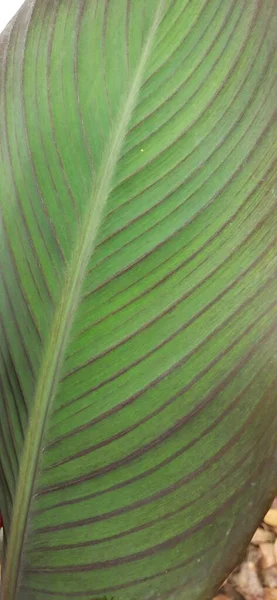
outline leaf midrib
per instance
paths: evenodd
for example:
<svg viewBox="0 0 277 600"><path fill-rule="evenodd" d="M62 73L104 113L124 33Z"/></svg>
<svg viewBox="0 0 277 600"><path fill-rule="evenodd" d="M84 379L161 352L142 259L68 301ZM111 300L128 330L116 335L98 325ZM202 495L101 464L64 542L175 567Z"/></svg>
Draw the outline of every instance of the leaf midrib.
<svg viewBox="0 0 277 600"><path fill-rule="evenodd" d="M101 163L97 180L89 200L87 213L83 221L71 260L65 272L64 282L59 302L53 316L53 321L41 366L28 430L26 436L17 484L17 491L15 499L8 546L2 593L5 600L15 600L17 596L20 568L28 522L28 517L33 495L43 438L52 404L54 399L75 313L81 296L82 286L86 272L88 262L94 249L97 235L103 216L117 164L126 135L129 122L136 104L142 83L146 65L150 55L157 29L163 14L165 0L160 0L156 11L136 70L119 119L111 135Z"/></svg>

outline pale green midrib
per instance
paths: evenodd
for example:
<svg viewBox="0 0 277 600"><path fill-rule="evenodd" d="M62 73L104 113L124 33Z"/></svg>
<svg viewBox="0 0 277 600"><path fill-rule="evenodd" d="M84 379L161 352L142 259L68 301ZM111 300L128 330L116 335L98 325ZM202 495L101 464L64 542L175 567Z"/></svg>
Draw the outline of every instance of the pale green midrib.
<svg viewBox="0 0 277 600"><path fill-rule="evenodd" d="M59 380L59 376L63 362L75 311L79 303L83 281L86 273L87 264L95 245L96 238L110 190L114 173L126 135L128 125L138 97L146 64L151 52L153 42L163 11L165 0L161 0L158 7L131 86L120 117L107 146L107 151L103 158L94 190L89 202L87 215L81 228L72 259L67 269L60 301L55 312L47 346L42 363L34 400L34 406L26 436L18 480L8 545L2 593L3 600L16 600L20 576L21 561L28 519L29 510L32 500L39 459L47 420L51 406Z"/></svg>

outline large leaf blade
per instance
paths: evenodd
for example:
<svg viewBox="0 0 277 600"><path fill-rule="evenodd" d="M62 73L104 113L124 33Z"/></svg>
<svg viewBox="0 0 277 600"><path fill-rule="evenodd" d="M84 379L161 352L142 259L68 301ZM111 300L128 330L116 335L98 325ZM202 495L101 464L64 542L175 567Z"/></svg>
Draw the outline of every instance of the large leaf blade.
<svg viewBox="0 0 277 600"><path fill-rule="evenodd" d="M244 3L129 2L28 3L17 18L3 52L4 162L10 182L5 191L11 202L3 202L3 343L4 428L2 469L8 482L5 498L10 511L26 419L26 403L29 409L29 424L13 513L4 592L6 598L15 598L20 564L24 565L19 597L93 597L115 593L124 598L173 593L198 598L210 589L232 563L221 532L229 523L236 548L241 548L268 500L277 474L260 476L260 469L274 457L276 418L275 372L276 322L276 200L275 196L276 124L274 119L276 87L276 9L273 1ZM250 483L256 486L262 503L239 537L236 514L252 493ZM206 583L207 571L216 544L222 561L213 561L214 576ZM101 221L97 246L92 256L93 240ZM108 197L107 214L102 220L102 208ZM33 488L39 462L39 479Z"/></svg>

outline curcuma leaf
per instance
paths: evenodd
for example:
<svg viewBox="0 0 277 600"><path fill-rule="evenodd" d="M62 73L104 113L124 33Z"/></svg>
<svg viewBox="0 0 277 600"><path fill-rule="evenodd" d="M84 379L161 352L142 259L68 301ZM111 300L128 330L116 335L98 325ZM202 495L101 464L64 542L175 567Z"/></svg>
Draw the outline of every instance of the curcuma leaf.
<svg viewBox="0 0 277 600"><path fill-rule="evenodd" d="M0 38L1 71L0 114L1 249L0 442L1 511L5 530L3 600L151 600L206 600L236 564L276 490L277 370L277 118L277 3L272 0L27 0Z"/></svg>

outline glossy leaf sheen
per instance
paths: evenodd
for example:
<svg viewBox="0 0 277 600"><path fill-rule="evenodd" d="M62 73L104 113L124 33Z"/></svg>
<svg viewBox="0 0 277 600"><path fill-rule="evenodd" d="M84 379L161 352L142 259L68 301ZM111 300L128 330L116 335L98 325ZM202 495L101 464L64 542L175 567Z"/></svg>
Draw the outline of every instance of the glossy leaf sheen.
<svg viewBox="0 0 277 600"><path fill-rule="evenodd" d="M277 135L276 112L277 80L277 6L274 0L28 0L0 38L1 68L0 116L1 246L1 345L0 504L7 541L2 600L86 599L129 600L163 599L206 600L237 561L276 489L277 238Z"/></svg>

